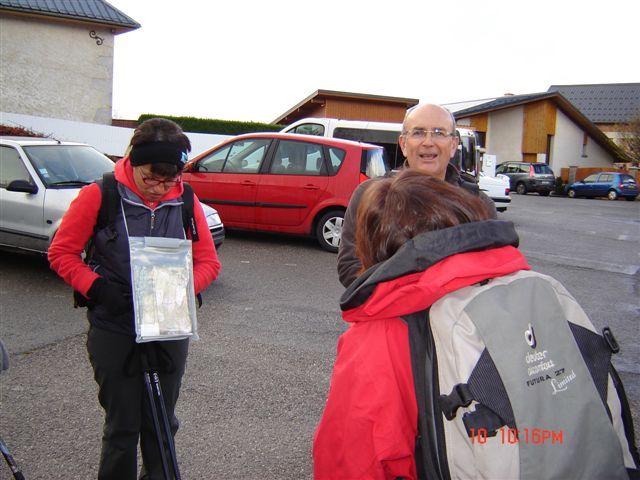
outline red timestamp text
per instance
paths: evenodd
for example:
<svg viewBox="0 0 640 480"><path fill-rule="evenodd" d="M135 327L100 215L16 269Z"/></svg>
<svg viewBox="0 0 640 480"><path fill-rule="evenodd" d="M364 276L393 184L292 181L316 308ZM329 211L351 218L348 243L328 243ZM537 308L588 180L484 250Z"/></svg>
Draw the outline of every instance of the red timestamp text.
<svg viewBox="0 0 640 480"><path fill-rule="evenodd" d="M493 436L497 437L502 444L515 444L522 443L539 445L550 444L563 444L563 430L556 431L547 429L531 428L516 429L510 428L502 428L497 431L495 435L489 435L487 429L483 428L470 428L471 444L485 444L488 438Z"/></svg>

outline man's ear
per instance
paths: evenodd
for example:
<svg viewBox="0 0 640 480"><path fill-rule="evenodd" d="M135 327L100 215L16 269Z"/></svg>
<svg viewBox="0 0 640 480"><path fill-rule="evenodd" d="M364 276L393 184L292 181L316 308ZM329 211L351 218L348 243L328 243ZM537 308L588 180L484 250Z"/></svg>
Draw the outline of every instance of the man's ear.
<svg viewBox="0 0 640 480"><path fill-rule="evenodd" d="M406 139L405 135L401 134L399 137L398 142L401 150L404 156L406 157L405 150Z"/></svg>
<svg viewBox="0 0 640 480"><path fill-rule="evenodd" d="M459 139L457 135L456 134L453 138L451 151L450 154L450 158L452 158L454 157L458 147L459 143Z"/></svg>

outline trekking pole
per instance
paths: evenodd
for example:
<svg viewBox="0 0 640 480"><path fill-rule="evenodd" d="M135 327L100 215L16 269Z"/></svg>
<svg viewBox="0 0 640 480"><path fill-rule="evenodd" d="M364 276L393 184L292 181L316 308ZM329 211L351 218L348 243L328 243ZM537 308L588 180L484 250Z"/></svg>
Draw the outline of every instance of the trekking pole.
<svg viewBox="0 0 640 480"><path fill-rule="evenodd" d="M10 453L7 446L0 435L0 450L6 461L16 480L24 480L24 476L20 470L13 457ZM9 367L9 353L4 343L0 338L0 373L8 369Z"/></svg>
<svg viewBox="0 0 640 480"><path fill-rule="evenodd" d="M160 384L158 373L154 371L152 374L152 380L163 422L164 430L167 441L170 456L173 467L173 469L175 480L181 480L181 476L179 470L173 436L170 427Z"/></svg>
<svg viewBox="0 0 640 480"><path fill-rule="evenodd" d="M157 376L157 372L151 370L147 353L150 351L145 344L141 350L141 361L143 369L144 379L145 384L150 407L151 408L152 418L155 432L162 465L163 473L166 480L170 480L169 471L164 444L162 436L162 432L160 427L152 383L152 375Z"/></svg>
<svg viewBox="0 0 640 480"><path fill-rule="evenodd" d="M0 437L0 450L6 461L16 480L25 480L25 478L8 449L1 436Z"/></svg>

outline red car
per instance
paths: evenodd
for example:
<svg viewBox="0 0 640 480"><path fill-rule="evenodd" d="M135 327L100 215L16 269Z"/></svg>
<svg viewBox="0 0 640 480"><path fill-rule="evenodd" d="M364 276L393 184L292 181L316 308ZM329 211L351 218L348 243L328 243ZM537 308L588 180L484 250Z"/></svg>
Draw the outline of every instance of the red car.
<svg viewBox="0 0 640 480"><path fill-rule="evenodd" d="M314 236L325 251L338 252L344 214L352 193L358 184L370 178L385 175L389 169L381 146L323 137L276 133L254 133L234 137L199 155L186 165L183 177L193 188L201 201L217 209L227 228L265 231Z"/></svg>

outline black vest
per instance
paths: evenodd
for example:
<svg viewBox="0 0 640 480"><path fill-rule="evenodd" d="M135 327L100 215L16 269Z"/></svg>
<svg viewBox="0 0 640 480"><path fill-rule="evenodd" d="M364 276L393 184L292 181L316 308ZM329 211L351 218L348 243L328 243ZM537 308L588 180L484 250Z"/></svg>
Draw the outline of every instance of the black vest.
<svg viewBox="0 0 640 480"><path fill-rule="evenodd" d="M121 199L121 205L113 223L96 232L93 238L94 251L89 266L107 281L117 283L123 291L131 293L131 273L128 236L148 237L185 238L182 215L182 197L162 202L153 210L146 206L136 194L118 182L117 186ZM89 309L87 313L89 321L93 326L118 333L135 336L135 330L133 310L116 316L108 312L104 306L98 305ZM124 222L125 215L127 223L126 228Z"/></svg>

